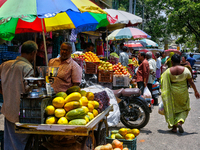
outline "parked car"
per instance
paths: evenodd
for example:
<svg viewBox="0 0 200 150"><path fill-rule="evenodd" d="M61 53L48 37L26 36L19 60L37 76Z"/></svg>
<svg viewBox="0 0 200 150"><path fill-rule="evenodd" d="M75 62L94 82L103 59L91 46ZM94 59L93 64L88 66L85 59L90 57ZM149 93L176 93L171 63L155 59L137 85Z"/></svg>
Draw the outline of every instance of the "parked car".
<svg viewBox="0 0 200 150"><path fill-rule="evenodd" d="M193 67L196 68L197 71L200 71L200 53L192 53L194 54L193 57L193 59L194 57L196 61ZM190 53L186 53L187 57L190 57L189 54L190 56Z"/></svg>

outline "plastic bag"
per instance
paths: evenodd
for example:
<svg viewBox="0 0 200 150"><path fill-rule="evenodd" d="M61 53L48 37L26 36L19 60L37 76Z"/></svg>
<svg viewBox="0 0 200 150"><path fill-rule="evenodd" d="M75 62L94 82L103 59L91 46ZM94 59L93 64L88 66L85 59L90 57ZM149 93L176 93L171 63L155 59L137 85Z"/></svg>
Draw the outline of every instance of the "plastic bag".
<svg viewBox="0 0 200 150"><path fill-rule="evenodd" d="M110 104L113 104L113 111L109 112L109 116L108 114L107 119L108 126L114 126L118 125L118 124L120 120L120 111L118 103L114 94L112 90L108 88L105 88L99 85L93 85L95 86L91 86L87 88L81 89L84 90L87 92L91 92L95 93L103 91L106 91L110 99Z"/></svg>
<svg viewBox="0 0 200 150"><path fill-rule="evenodd" d="M147 86L144 88L143 96L146 98L152 98L151 92L149 90Z"/></svg>
<svg viewBox="0 0 200 150"><path fill-rule="evenodd" d="M164 106L162 100L159 104L158 114L159 112L159 114L164 115Z"/></svg>

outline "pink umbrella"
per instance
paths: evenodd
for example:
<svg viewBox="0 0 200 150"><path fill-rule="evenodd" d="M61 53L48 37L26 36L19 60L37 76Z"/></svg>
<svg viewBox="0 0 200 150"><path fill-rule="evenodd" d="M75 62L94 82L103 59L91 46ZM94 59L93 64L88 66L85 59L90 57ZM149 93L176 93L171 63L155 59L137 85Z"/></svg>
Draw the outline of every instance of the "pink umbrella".
<svg viewBox="0 0 200 150"><path fill-rule="evenodd" d="M176 49L167 49L169 50L165 50L165 53L168 57L171 51L172 52L179 54L180 56L181 54L181 52Z"/></svg>
<svg viewBox="0 0 200 150"><path fill-rule="evenodd" d="M154 54L150 51L146 49L141 49L143 50L139 50L139 52L146 52L144 53L151 52L152 54L152 58L155 59L156 59Z"/></svg>

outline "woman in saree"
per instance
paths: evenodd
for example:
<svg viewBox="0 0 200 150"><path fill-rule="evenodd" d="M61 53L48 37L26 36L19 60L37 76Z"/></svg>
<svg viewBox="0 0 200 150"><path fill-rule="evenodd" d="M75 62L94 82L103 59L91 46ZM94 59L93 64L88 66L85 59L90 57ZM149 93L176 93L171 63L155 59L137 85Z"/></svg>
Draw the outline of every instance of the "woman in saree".
<svg viewBox="0 0 200 150"><path fill-rule="evenodd" d="M187 117L190 110L190 102L188 90L187 85L187 81L189 82L193 89L195 93L196 98L200 98L200 96L192 79L192 77L191 73L188 68L180 65L181 57L177 54L175 54L171 57L172 67L169 68L162 74L161 79L161 95L164 107L164 112L165 118L169 128L172 128L171 132L177 132L177 128L178 128L180 133L183 133L184 131L182 127L182 123L183 125Z"/></svg>
<svg viewBox="0 0 200 150"><path fill-rule="evenodd" d="M168 68L172 67L171 58L174 54L174 52L170 52L169 56L166 62L166 64Z"/></svg>

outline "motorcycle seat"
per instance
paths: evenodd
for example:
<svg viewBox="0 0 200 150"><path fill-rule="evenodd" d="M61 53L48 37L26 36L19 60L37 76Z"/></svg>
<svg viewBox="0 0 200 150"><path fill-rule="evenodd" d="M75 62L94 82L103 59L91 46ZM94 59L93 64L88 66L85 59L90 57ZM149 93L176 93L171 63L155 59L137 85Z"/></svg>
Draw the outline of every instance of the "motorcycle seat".
<svg viewBox="0 0 200 150"><path fill-rule="evenodd" d="M115 96L119 98L122 94L122 91L125 89L123 88L116 90L112 90Z"/></svg>
<svg viewBox="0 0 200 150"><path fill-rule="evenodd" d="M127 88L122 91L122 96L128 97L131 96L137 97L141 95L141 92L139 88Z"/></svg>

